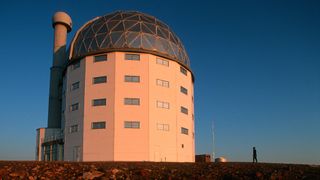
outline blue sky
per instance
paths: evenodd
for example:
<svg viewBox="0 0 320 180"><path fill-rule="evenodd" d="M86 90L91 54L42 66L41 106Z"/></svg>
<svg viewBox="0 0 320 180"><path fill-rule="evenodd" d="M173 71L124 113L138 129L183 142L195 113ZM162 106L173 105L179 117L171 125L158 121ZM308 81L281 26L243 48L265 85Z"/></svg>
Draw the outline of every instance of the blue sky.
<svg viewBox="0 0 320 180"><path fill-rule="evenodd" d="M101 0L83 1L37 1L0 1L0 54L1 58L0 77L1 86L0 91L0 159L33 159L35 152L35 128L46 126L47 120L49 81L49 71L52 61L53 30L51 24L51 18L55 11L67 11L73 19L74 30L69 34L69 42L79 27L92 18L118 10L136 10L155 16L169 25L182 40L191 60L191 67L195 75L196 153L212 153L211 125L214 120L215 132L215 151L217 156L223 156L232 161L251 161L252 146L256 146L258 153L258 160L266 162L275 162L320 164L320 20L320 1L315 0L301 1L292 0L282 1L273 0L213 1L143 1L105 1Z"/></svg>

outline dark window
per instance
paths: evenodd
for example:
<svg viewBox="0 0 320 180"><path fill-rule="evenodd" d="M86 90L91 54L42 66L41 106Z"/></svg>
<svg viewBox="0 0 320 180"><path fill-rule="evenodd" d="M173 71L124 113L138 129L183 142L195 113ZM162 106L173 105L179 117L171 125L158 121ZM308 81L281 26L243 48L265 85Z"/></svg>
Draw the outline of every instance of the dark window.
<svg viewBox="0 0 320 180"><path fill-rule="evenodd" d="M95 99L92 101L92 105L95 106L105 106L106 104L106 99Z"/></svg>
<svg viewBox="0 0 320 180"><path fill-rule="evenodd" d="M80 61L76 62L76 63L72 65L72 69L74 70L80 67Z"/></svg>
<svg viewBox="0 0 320 180"><path fill-rule="evenodd" d="M181 133L184 134L188 135L188 129L183 127L181 127Z"/></svg>
<svg viewBox="0 0 320 180"><path fill-rule="evenodd" d="M124 104L127 105L140 105L140 99L138 98L125 98L124 100Z"/></svg>
<svg viewBox="0 0 320 180"><path fill-rule="evenodd" d="M140 59L140 55L138 54L125 54L125 60L135 60L139 61Z"/></svg>
<svg viewBox="0 0 320 180"><path fill-rule="evenodd" d="M140 76L135 76L125 75L125 82L140 82Z"/></svg>
<svg viewBox="0 0 320 180"><path fill-rule="evenodd" d="M93 84L95 84L106 83L107 81L107 76L102 76L98 77L94 77L93 80Z"/></svg>
<svg viewBox="0 0 320 180"><path fill-rule="evenodd" d="M94 58L94 62L108 61L107 60L107 55L98 55L100 56L95 56Z"/></svg>
<svg viewBox="0 0 320 180"><path fill-rule="evenodd" d="M74 83L71 85L71 91L75 90L79 88L80 82L79 81Z"/></svg>
<svg viewBox="0 0 320 180"><path fill-rule="evenodd" d="M181 92L187 95L188 94L188 90L182 86L180 88L180 92Z"/></svg>
<svg viewBox="0 0 320 180"><path fill-rule="evenodd" d="M70 125L69 132L69 133L73 133L78 131L78 125L72 125L71 127Z"/></svg>
<svg viewBox="0 0 320 180"><path fill-rule="evenodd" d="M138 121L125 121L124 124L124 128L130 128L139 129L140 127L140 122Z"/></svg>
<svg viewBox="0 0 320 180"><path fill-rule="evenodd" d="M76 104L72 104L70 108L71 111L75 111L78 110L79 106L79 103L74 103Z"/></svg>
<svg viewBox="0 0 320 180"><path fill-rule="evenodd" d="M92 124L91 128L94 129L105 129L106 127L106 122L102 121L104 122L92 122Z"/></svg>
<svg viewBox="0 0 320 180"><path fill-rule="evenodd" d="M180 68L180 72L185 75L187 75L187 70L185 68L181 67Z"/></svg>
<svg viewBox="0 0 320 180"><path fill-rule="evenodd" d="M181 107L181 112L185 114L188 114L188 109L182 106Z"/></svg>

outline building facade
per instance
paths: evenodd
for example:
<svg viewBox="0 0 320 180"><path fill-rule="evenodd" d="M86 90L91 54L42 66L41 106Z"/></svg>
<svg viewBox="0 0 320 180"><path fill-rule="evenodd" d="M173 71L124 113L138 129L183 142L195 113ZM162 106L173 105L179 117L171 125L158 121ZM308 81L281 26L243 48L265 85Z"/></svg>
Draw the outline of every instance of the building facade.
<svg viewBox="0 0 320 180"><path fill-rule="evenodd" d="M180 162L195 162L194 123L194 78L190 68L190 62L182 43L168 26L152 16L140 12L124 11L120 11L95 18L82 26L76 33L67 52L65 48L67 32L71 30L71 19L67 14L60 12L56 13L53 19L53 25L55 29L55 48L58 38L62 39L59 48L54 55L54 64L51 70L49 109L48 128L40 128L37 132L37 152L36 156L38 160L93 161L157 161ZM64 30L57 31L57 25L61 25ZM55 69L59 71L53 73Z"/></svg>

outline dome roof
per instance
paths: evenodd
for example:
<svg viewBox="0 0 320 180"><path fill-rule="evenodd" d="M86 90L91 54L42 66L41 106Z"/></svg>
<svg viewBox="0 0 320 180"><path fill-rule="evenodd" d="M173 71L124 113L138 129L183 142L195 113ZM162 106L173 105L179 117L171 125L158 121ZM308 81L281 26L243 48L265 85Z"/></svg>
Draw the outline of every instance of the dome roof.
<svg viewBox="0 0 320 180"><path fill-rule="evenodd" d="M180 40L167 25L154 17L140 12L128 11L119 11L99 17L98 17L88 22L79 29L74 38L71 44L70 55L70 59L77 59L86 56L106 52L117 51L121 51L144 52L153 54L177 61L178 62L189 68L190 66L190 61L182 43Z"/></svg>

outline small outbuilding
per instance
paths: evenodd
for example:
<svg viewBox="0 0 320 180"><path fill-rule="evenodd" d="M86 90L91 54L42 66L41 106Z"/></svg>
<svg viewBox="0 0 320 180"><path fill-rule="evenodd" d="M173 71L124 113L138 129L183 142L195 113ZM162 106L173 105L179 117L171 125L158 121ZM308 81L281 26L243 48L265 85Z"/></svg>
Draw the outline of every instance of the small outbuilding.
<svg viewBox="0 0 320 180"><path fill-rule="evenodd" d="M195 157L195 161L198 162L211 162L211 155L207 154L199 154L201 155L196 155Z"/></svg>

